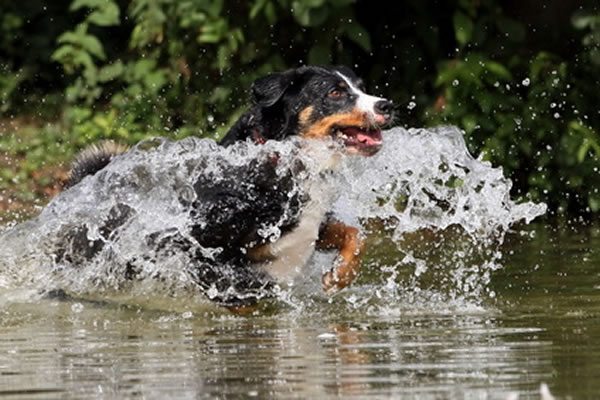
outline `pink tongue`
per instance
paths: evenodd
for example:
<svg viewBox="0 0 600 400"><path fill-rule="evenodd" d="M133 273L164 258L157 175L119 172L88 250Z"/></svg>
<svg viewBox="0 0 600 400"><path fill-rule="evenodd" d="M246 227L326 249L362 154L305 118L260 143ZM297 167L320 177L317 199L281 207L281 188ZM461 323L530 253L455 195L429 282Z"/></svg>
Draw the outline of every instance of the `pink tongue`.
<svg viewBox="0 0 600 400"><path fill-rule="evenodd" d="M356 134L356 139L361 143L369 145L377 145L382 143L382 141L380 137L375 137L367 135L360 133Z"/></svg>

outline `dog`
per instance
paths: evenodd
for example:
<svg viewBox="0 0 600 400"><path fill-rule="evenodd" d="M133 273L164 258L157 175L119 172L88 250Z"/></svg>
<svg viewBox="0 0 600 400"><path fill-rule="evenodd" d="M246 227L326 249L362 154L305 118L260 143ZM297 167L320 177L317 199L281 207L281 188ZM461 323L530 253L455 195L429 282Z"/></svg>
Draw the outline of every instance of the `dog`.
<svg viewBox="0 0 600 400"><path fill-rule="evenodd" d="M208 173L196 176L194 186L196 198L188 207L192 220L203 221L191 227L191 237L204 248L218 248L222 251L211 261L201 254L197 255L198 264L192 268L194 278L205 293L215 287L220 290L209 294L209 298L237 313L252 310L260 298L267 297L281 282L290 282L301 270L315 250L336 250L339 254L332 269L322 275L322 286L326 292L333 293L349 285L358 275L363 246L359 229L336 220L327 208L328 200L320 197L326 192L320 184L308 184L300 190L294 191L294 177L303 166L294 164L282 173L277 171L279 155L274 154L228 170L227 174L216 179ZM394 108L391 101L365 93L362 80L349 68L342 66L305 66L268 75L255 81L251 88L252 104L218 143L226 147L245 141L260 145L272 141L283 141L300 137L306 144L298 148L300 152L314 151L310 143L332 142L349 155L372 156L382 147L382 129L391 125L394 119ZM127 157L124 147L104 144L85 150L74 161L68 186L74 186L86 177L97 173L117 157ZM70 232L66 239L70 252L58 252L58 259L73 262L73 248L84 248L86 253L93 253L95 244L74 244L82 232ZM107 238L116 230L131 211L124 205L113 211L104 231ZM189 239L176 235L165 240L163 235L156 247L187 251L191 246ZM274 238L260 234L260 229L277 223L279 232ZM128 271L135 277L135 260L129 260ZM326 161L322 169L335 169L335 162ZM226 291L227 287L234 287L235 291Z"/></svg>

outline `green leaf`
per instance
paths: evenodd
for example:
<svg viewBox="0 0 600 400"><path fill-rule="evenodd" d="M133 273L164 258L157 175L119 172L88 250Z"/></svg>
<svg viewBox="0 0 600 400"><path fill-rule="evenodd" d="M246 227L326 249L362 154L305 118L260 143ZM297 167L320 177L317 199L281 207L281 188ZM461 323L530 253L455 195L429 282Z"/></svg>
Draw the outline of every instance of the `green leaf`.
<svg viewBox="0 0 600 400"><path fill-rule="evenodd" d="M87 21L96 25L101 26L113 26L119 24L120 20L120 11L117 5L113 3L108 3L101 9L97 10L93 12L88 16Z"/></svg>
<svg viewBox="0 0 600 400"><path fill-rule="evenodd" d="M133 79L137 81L143 79L145 75L149 74L149 73L155 69L156 65L156 61L152 59L141 59L133 63L132 67L127 68L131 70Z"/></svg>
<svg viewBox="0 0 600 400"><path fill-rule="evenodd" d="M51 59L60 63L65 64L67 59L72 56L72 53L78 51L72 45L67 44L60 46L57 50L52 53L51 58Z"/></svg>
<svg viewBox="0 0 600 400"><path fill-rule="evenodd" d="M115 79L123 74L124 70L124 65L119 59L117 62L107 65L103 67L99 70L98 77L99 82L107 82Z"/></svg>
<svg viewBox="0 0 600 400"><path fill-rule="evenodd" d="M512 76L510 72L506 67L501 64L497 62L491 61L486 61L485 64L486 69L491 72L498 77L508 80L512 80Z"/></svg>
<svg viewBox="0 0 600 400"><path fill-rule="evenodd" d="M265 10L265 15L269 24L275 24L277 17L275 9L275 5L271 2L270 2L266 5Z"/></svg>
<svg viewBox="0 0 600 400"><path fill-rule="evenodd" d="M217 17L221 15L224 3L224 1L222 0L212 0L208 1L202 2L207 4L207 6L203 7L208 13L210 15L213 17Z"/></svg>
<svg viewBox="0 0 600 400"><path fill-rule="evenodd" d="M457 42L463 47L470 41L472 36L473 30L473 23L471 19L460 11L454 12L453 20L455 35Z"/></svg>
<svg viewBox="0 0 600 400"><path fill-rule="evenodd" d="M230 58L231 54L229 49L228 48L224 46L220 46L217 52L217 66L221 71L228 67L230 64Z"/></svg>
<svg viewBox="0 0 600 400"><path fill-rule="evenodd" d="M249 13L249 18L252 19L256 18L256 17L261 10L266 6L267 2L267 0L255 0L253 3Z"/></svg>
<svg viewBox="0 0 600 400"><path fill-rule="evenodd" d="M599 197L595 197L591 196L588 199L588 204L592 212L596 212L600 211L600 199Z"/></svg>
<svg viewBox="0 0 600 400"><path fill-rule="evenodd" d="M144 81L144 85L152 92L156 92L160 90L167 82L167 80L164 71L158 70L145 76Z"/></svg>
<svg viewBox="0 0 600 400"><path fill-rule="evenodd" d="M101 42L95 37L84 32L76 31L75 32L69 31L71 32L66 32L59 36L58 43L68 43L73 45L77 45L84 50L100 59L105 59L105 54Z"/></svg>
<svg viewBox="0 0 600 400"><path fill-rule="evenodd" d="M197 40L200 43L217 43L224 39L232 33L228 30L227 22L223 19L219 19L211 22L203 26L200 34L198 35Z"/></svg>
<svg viewBox="0 0 600 400"><path fill-rule="evenodd" d="M577 153L577 160L580 164L581 163L585 160L587 153L591 146L591 142L586 138L587 139L583 139L583 141L580 146Z"/></svg>
<svg viewBox="0 0 600 400"><path fill-rule="evenodd" d="M218 33L214 32L204 32L199 35L198 35L197 39L198 43L205 43L212 44L217 43L221 40L221 36Z"/></svg>
<svg viewBox="0 0 600 400"><path fill-rule="evenodd" d="M91 35L87 34L86 35L80 36L78 41L81 46L91 54L102 60L106 58L101 42L95 37Z"/></svg>
<svg viewBox="0 0 600 400"><path fill-rule="evenodd" d="M590 14L584 12L578 11L573 14L571 20L572 24L575 28L580 30L588 27L592 27L595 23L600 22L600 15L596 15Z"/></svg>
<svg viewBox="0 0 600 400"><path fill-rule="evenodd" d="M72 12L85 7L93 9L100 8L104 6L107 1L108 0L74 0L71 4L69 8Z"/></svg>

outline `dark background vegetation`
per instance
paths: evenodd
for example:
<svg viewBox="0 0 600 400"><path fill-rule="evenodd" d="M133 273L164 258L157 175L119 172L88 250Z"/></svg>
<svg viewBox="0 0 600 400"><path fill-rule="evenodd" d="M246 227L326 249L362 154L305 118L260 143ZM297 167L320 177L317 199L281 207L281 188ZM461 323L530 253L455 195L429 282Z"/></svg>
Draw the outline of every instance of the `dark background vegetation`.
<svg viewBox="0 0 600 400"><path fill-rule="evenodd" d="M418 127L452 123L464 129L470 151L502 167L515 183L514 196L547 202L554 212L581 215L600 212L600 6L597 1L404 0L395 2L350 0L28 0L0 2L0 208L5 211L29 209L44 202L58 190L74 153L91 142L109 138L130 144L148 136L161 135L176 138L192 135L218 138L245 108L250 82L266 73L303 64L347 64L365 78L371 92L392 98L398 106L400 125Z"/></svg>

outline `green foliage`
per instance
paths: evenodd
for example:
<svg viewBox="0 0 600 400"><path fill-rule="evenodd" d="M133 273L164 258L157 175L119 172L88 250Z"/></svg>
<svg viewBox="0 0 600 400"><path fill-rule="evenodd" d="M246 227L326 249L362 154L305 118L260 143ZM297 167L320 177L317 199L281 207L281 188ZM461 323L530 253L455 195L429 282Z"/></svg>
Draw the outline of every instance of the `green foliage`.
<svg viewBox="0 0 600 400"><path fill-rule="evenodd" d="M11 71L11 66L6 63L0 63L0 113L3 113L12 108L11 100L19 85L24 78L24 71ZM0 48L4 48L8 52L14 51L15 44L9 39L15 36L22 26L23 21L18 15L11 13L0 14Z"/></svg>
<svg viewBox="0 0 600 400"><path fill-rule="evenodd" d="M507 38L499 45L511 48L510 42L521 43L525 37L525 26L485 7L493 2L483 2L481 9L456 10L454 22L455 37L462 49L455 59L443 62L439 66L436 84L442 94L428 115L431 124L448 123L455 124L465 129L469 145L475 154L481 152L496 164L502 165L515 182L519 191L536 200L546 201L555 209L600 211L600 173L600 143L597 107L599 97L597 76L599 71L592 62L576 63L544 51L523 56L510 52L498 53L494 59L490 56L498 46L497 37ZM582 53L576 56L584 59L588 50L591 62L597 48L586 49L591 33L583 37ZM574 19L578 27L596 27L593 17L585 19ZM482 31L488 34L476 38L472 31Z"/></svg>
<svg viewBox="0 0 600 400"><path fill-rule="evenodd" d="M366 51L372 46L366 29L353 20L352 0L280 1L257 0L248 4L230 1L174 1L136 0L123 7L113 0L74 0L70 7L71 12L86 9L83 19L74 28L57 37L58 47L51 57L61 64L65 72L75 78L66 89L67 100L70 104L93 106L99 104L110 109L115 119L135 128L126 131L138 131L138 127L158 132L183 130L200 134L211 132L218 136L232 123L246 105L245 91L256 78L271 71L285 68L286 63L274 48L275 44L265 45L264 38L269 37L276 21L280 21L276 29L289 36L285 24L296 24L296 31L290 39L298 40L297 32L309 27L320 27L328 31L308 52L308 61L316 63L330 63L336 38L343 37ZM133 24L125 37L126 47L113 41L109 31L124 17ZM136 141L139 135L131 134L124 139ZM105 49L120 49L110 57Z"/></svg>
<svg viewBox="0 0 600 400"><path fill-rule="evenodd" d="M264 74L303 63L351 65L371 85L370 90L388 96L400 104L400 123L417 126L450 123L463 127L471 150L504 167L515 183L515 193L548 202L555 209L600 211L599 176L600 141L599 137L600 71L600 11L592 0L577 8L557 0L551 0L546 7L566 11L553 13L553 33L547 32L548 21L522 3L506 11L498 0L456 0L445 2L406 0L393 9L382 3L358 2L354 0L61 0L0 3L0 115L21 115L54 122L53 129L40 128L41 141L14 142L5 134L0 140L0 152L27 160L19 169L1 170L7 176L31 177L36 168L64 160L89 143L108 138L131 144L154 134L177 138L192 135L220 137L248 105L247 91L253 81Z"/></svg>
<svg viewBox="0 0 600 400"><path fill-rule="evenodd" d="M575 13L572 18L573 26L577 29L585 32L582 42L585 48L586 60L597 66L600 65L600 14L598 13L594 14L589 12L581 11Z"/></svg>
<svg viewBox="0 0 600 400"><path fill-rule="evenodd" d="M89 105L93 104L102 94L102 83L113 80L119 76L121 63L111 64L101 67L97 64L106 60L106 56L103 45L99 39L89 32L91 26L107 27L117 25L120 21L119 16L120 12L118 6L114 2L103 0L74 0L70 7L70 11L75 11L86 8L87 14L83 22L79 23L73 30L64 33L58 37L57 41L60 45L52 55L52 59L60 63L68 75L76 74L77 78L67 90L67 99L72 102L83 100Z"/></svg>

